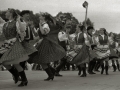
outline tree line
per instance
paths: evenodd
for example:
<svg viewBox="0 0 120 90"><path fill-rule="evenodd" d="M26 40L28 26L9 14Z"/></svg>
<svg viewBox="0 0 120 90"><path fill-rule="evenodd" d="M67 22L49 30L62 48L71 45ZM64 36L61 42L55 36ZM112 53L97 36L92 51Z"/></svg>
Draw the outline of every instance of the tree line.
<svg viewBox="0 0 120 90"><path fill-rule="evenodd" d="M71 33L74 33L76 28L77 23L78 24L82 24L85 25L85 21L80 22L74 17L72 13L66 12L67 13L59 12L58 13L55 17L59 17L61 15L65 15L67 19L68 18L70 17L72 22L72 28ZM34 22L33 23L36 29L37 28L39 27L39 14L41 13L35 13L34 15L33 11L30 11L30 20ZM5 14L7 10L0 10L0 17L2 18L6 21L9 21L5 18ZM87 18L86 23L87 26L93 26L94 28L94 22L91 21L90 18ZM120 33L118 34L113 32L115 36L115 40L117 41L120 40ZM21 11L17 9L16 8L16 11L19 15ZM98 31L98 30L97 29L97 31ZM109 33L108 32L108 34L109 34Z"/></svg>

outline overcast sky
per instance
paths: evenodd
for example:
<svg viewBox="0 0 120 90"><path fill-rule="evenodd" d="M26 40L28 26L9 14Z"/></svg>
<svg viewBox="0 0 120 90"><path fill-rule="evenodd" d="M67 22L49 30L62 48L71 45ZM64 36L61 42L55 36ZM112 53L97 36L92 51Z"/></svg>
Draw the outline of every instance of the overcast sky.
<svg viewBox="0 0 120 90"><path fill-rule="evenodd" d="M8 8L13 8L21 10L31 10L35 13L37 13L41 11L44 12L48 12L52 14L52 15L56 15L57 13L61 11L64 12L71 12L81 23L85 18L85 8L82 7L82 4L85 0L0 0L0 10L4 10ZM108 32L112 31L118 33L120 33L120 4L120 0L86 0L89 4L88 11L88 16L94 23L96 29L98 29L102 27L106 28Z"/></svg>

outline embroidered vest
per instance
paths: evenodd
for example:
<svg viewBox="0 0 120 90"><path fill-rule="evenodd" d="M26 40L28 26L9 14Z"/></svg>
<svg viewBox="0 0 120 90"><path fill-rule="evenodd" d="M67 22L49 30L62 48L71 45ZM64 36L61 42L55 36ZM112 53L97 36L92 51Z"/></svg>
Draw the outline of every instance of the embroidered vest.
<svg viewBox="0 0 120 90"><path fill-rule="evenodd" d="M16 25L16 21L11 21L13 22L9 22L5 24L4 23L3 29L3 33L5 37L7 40L10 39L15 38L17 36Z"/></svg>
<svg viewBox="0 0 120 90"><path fill-rule="evenodd" d="M107 45L108 41L108 36L105 35L103 40L103 38L100 34L99 37L99 41L101 45Z"/></svg>
<svg viewBox="0 0 120 90"><path fill-rule="evenodd" d="M91 37L89 34L88 39L91 45L92 43L93 45L92 35Z"/></svg>
<svg viewBox="0 0 120 90"><path fill-rule="evenodd" d="M26 29L26 35L25 40L28 41L35 39L33 38L33 34L30 27L28 28L30 29L29 31L27 26Z"/></svg>
<svg viewBox="0 0 120 90"><path fill-rule="evenodd" d="M75 37L76 44L79 45L83 45L85 42L84 33L80 33L82 34L79 34L79 39L77 35L77 37Z"/></svg>

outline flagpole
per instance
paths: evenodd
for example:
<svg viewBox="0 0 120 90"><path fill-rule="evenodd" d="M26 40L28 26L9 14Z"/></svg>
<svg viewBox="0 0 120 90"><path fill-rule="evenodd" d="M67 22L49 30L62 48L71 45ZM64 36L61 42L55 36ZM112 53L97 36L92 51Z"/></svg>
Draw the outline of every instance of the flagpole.
<svg viewBox="0 0 120 90"><path fill-rule="evenodd" d="M87 19L87 15L88 7L87 5L86 10L85 21L85 26L87 29L87 23L86 25Z"/></svg>
<svg viewBox="0 0 120 90"><path fill-rule="evenodd" d="M86 25L87 20L87 16L88 6L88 2L86 0L83 4L83 6L86 10L85 17L85 28L87 28L87 23Z"/></svg>

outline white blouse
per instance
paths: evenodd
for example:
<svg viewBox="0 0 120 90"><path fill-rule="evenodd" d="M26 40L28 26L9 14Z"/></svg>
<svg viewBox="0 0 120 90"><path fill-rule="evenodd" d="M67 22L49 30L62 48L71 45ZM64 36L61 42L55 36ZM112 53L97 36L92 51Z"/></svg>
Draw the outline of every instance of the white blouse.
<svg viewBox="0 0 120 90"><path fill-rule="evenodd" d="M59 41L64 41L68 40L66 33L67 32L61 31L58 33L58 37Z"/></svg>
<svg viewBox="0 0 120 90"><path fill-rule="evenodd" d="M0 34L2 34L3 26L6 22L5 23L5 19L4 21L0 16Z"/></svg>
<svg viewBox="0 0 120 90"><path fill-rule="evenodd" d="M18 35L19 34L21 41L23 41L26 35L26 31L25 33L26 29L26 22L21 22L21 27L20 26L17 20L16 24L17 30ZM22 27L22 30L21 28Z"/></svg>

